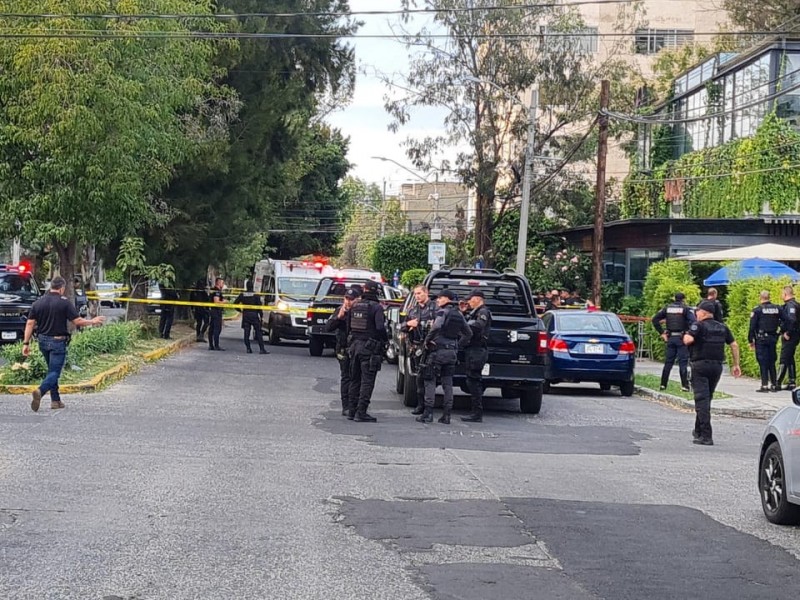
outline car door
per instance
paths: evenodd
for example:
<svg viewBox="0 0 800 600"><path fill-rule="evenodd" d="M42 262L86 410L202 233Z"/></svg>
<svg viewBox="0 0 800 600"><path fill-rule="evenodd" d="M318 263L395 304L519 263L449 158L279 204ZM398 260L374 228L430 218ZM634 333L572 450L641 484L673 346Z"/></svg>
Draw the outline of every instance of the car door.
<svg viewBox="0 0 800 600"><path fill-rule="evenodd" d="M788 431L784 438L784 447L786 451L784 453L784 466L785 472L789 474L791 479L788 483L787 492L796 498L800 497L800 407L793 407L794 419L793 423L788 427Z"/></svg>

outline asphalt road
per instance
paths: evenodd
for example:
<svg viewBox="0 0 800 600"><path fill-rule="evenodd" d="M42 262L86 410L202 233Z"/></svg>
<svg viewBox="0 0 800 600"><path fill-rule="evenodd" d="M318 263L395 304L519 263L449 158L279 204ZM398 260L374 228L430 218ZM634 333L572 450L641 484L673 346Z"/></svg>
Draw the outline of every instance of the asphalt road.
<svg viewBox="0 0 800 600"><path fill-rule="evenodd" d="M338 414L338 367L333 357L312 358L303 344L278 346L267 356L245 354L235 322L222 334L226 352L208 352L203 344L156 364L99 394L66 397L66 410L30 412L27 397L0 396L0 599L213 599L534 599L557 600L784 598L800 590L800 530L773 526L763 519L755 486L757 451L763 421L715 418L716 447L691 445L692 415L643 400L584 386L546 396L540 416L522 416L513 402L495 398L483 424L424 425L414 422L394 391L394 367L384 365L371 412L380 419L377 424L353 423Z"/></svg>

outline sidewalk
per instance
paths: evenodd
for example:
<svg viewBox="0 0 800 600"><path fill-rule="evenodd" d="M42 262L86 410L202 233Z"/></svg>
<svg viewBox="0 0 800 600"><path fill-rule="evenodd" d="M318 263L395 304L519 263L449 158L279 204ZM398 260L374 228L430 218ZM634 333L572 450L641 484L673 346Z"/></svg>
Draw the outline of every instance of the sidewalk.
<svg viewBox="0 0 800 600"><path fill-rule="evenodd" d="M760 380L744 376L737 379L732 376L726 364L717 391L732 396L728 398L712 400L711 414L767 419L781 408L792 403L790 391L786 391L764 394L754 391L760 387ZM693 401L668 394L636 386L636 394L687 409L694 409ZM637 359L635 372L660 376L664 364L649 359ZM670 380L680 382L679 372L677 362L671 372Z"/></svg>

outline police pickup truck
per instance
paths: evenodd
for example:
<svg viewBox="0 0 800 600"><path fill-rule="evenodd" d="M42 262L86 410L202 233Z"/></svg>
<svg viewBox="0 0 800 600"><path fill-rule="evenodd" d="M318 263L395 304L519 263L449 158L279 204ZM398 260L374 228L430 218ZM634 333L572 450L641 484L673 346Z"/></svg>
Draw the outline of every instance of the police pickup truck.
<svg viewBox="0 0 800 600"><path fill-rule="evenodd" d="M325 348L335 348L335 333L326 332L326 324L331 315L342 305L344 293L353 285L363 286L369 280L378 281L378 298L384 306L387 317L387 331L390 331L392 307L396 307L395 312L399 313L399 309L402 303L402 293L397 289L386 285L380 282L380 274L375 272L356 270L349 270L334 277L325 277L320 280L307 310L307 334L309 341L309 351L311 356L321 356Z"/></svg>
<svg viewBox="0 0 800 600"><path fill-rule="evenodd" d="M13 265L0 265L0 343L14 343L23 339L25 326L32 304L41 296L41 292L27 264Z"/></svg>
<svg viewBox="0 0 800 600"><path fill-rule="evenodd" d="M454 269L431 272L424 281L432 299L445 288L453 291L464 300L472 289L480 289L485 294L485 303L492 313L492 326L488 340L488 361L483 370L483 383L486 388L499 388L504 398L520 398L520 408L523 413L538 414L541 409L544 377L544 362L547 345L546 333L542 321L536 314L534 302L528 281L516 273L503 273L488 269ZM405 406L417 406L418 356L422 353L417 343L403 334L398 324L392 332L398 352L397 393L402 394ZM454 384L467 394L463 357L461 350L454 377ZM413 294L406 301L401 315L405 316L416 303Z"/></svg>

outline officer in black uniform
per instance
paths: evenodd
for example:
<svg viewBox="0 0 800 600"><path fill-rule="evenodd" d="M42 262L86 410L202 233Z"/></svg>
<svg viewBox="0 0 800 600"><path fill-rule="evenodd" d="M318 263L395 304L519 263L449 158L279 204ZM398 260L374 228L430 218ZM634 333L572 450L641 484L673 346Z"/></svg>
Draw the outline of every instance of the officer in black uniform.
<svg viewBox="0 0 800 600"><path fill-rule="evenodd" d="M164 339L170 339L171 328L174 321L175 304L161 304L161 312L159 322L159 335ZM169 287L161 287L161 299L168 301L179 301L179 296L176 289Z"/></svg>
<svg viewBox="0 0 800 600"><path fill-rule="evenodd" d="M785 286L783 290L783 297L784 303L781 316L781 337L782 343L780 357L780 369L777 379L777 385L780 390L782 383L788 371L788 383L785 389L792 390L796 387L796 372L795 353L800 337L800 323L797 319L800 315L799 306L794 296L793 286Z"/></svg>
<svg viewBox="0 0 800 600"><path fill-rule="evenodd" d="M778 331L781 319L781 308L770 302L770 294L767 290L760 292L760 304L751 312L748 339L751 349L755 349L757 361L759 365L761 378L761 387L755 391L763 393L771 391L778 391L776 368L776 350Z"/></svg>
<svg viewBox="0 0 800 600"><path fill-rule="evenodd" d="M732 374L736 377L741 376L739 348L729 328L713 318L715 307L713 302L706 300L697 305L697 320L691 324L683 339L684 343L691 349L692 387L694 395L696 414L696 420L693 432L693 443L700 445L713 445L710 407L712 398L722 372L722 364L725 358L724 345L730 345L733 358Z"/></svg>
<svg viewBox="0 0 800 600"><path fill-rule="evenodd" d="M245 287L245 291L239 294L233 303L237 305L245 305L259 307L255 309L247 309L235 308L238 312L242 313L242 327L244 331L244 342L247 353L252 353L251 342L251 329L253 330L255 337L260 349L260 354L264 355L269 354L264 345L262 330L262 320L263 316L261 308L263 305L261 298L254 293L253 288L253 282L248 280Z"/></svg>
<svg viewBox="0 0 800 600"><path fill-rule="evenodd" d="M465 316L468 325L473 333L468 346L464 349L466 384L471 396L471 414L460 418L463 422L482 422L483 409L482 402L483 391L482 378L482 371L488 359L488 351L487 344L491 328L492 318L491 311L486 307L484 293L479 289L474 289L467 299L470 310Z"/></svg>
<svg viewBox="0 0 800 600"><path fill-rule="evenodd" d="M384 311L378 300L378 284L374 281L368 281L364 285L361 299L357 301L347 315L348 323L348 349L351 363L348 413L347 418L359 422L374 422L378 420L367 413L376 378L381 366L384 348L388 340Z"/></svg>
<svg viewBox="0 0 800 600"><path fill-rule="evenodd" d="M340 392L343 416L348 416L351 361L348 353L347 334L347 316L352 307L361 295L360 289L352 287L345 292L342 306L332 314L325 326L326 331L335 333L336 339L335 354L340 366Z"/></svg>
<svg viewBox="0 0 800 600"><path fill-rule="evenodd" d="M724 313L721 302L718 299L718 289L712 287L707 290L707 295L706 299L714 304L715 308L713 319L719 322L724 322Z"/></svg>
<svg viewBox="0 0 800 600"><path fill-rule="evenodd" d="M223 308L212 307L210 310L210 322L208 334L209 348L210 351L215 350L219 351L224 349L220 348L219 344L219 340L222 329L223 321ZM224 287L224 279L218 276L215 280L215 284L210 293L210 301L216 304L224 304L224 297L222 291Z"/></svg>
<svg viewBox="0 0 800 600"><path fill-rule="evenodd" d="M685 297L684 293L679 292L674 295L675 300L666 306L653 316L651 322L658 333L666 343L666 355L661 377L660 390L666 390L672 368L676 359L678 360L681 383L681 389L689 392L689 382L688 369L689 353L683 342L683 335L695 319L693 312L684 303ZM661 321L666 321L666 331L662 328Z"/></svg>
<svg viewBox="0 0 800 600"><path fill-rule="evenodd" d="M425 389L424 412L415 419L419 422L432 422L437 379L441 378L444 395L443 414L437 422L449 424L453 403L453 376L457 359L457 351L460 343L462 348L472 339L472 332L457 305L451 303L458 300L455 292L445 289L437 296L437 304L440 309L424 342L430 353L422 368Z"/></svg>
<svg viewBox="0 0 800 600"><path fill-rule="evenodd" d="M406 334L409 346L412 371L419 373L419 357L416 351L423 345L425 338L436 317L436 304L430 299L427 287L423 285L417 285L413 291L417 304L410 309L405 321L401 327L401 331ZM424 378L420 375L415 378L417 397L417 407L410 412L414 415L421 415L424 411Z"/></svg>
<svg viewBox="0 0 800 600"><path fill-rule="evenodd" d="M210 314L209 307L205 306L194 306L192 308L196 325L196 342L202 342L206 341L204 335L208 329L210 320ZM195 284L195 286L190 293L190 302L197 303L206 303L210 302L210 298L206 289L207 285L205 278L200 278Z"/></svg>

